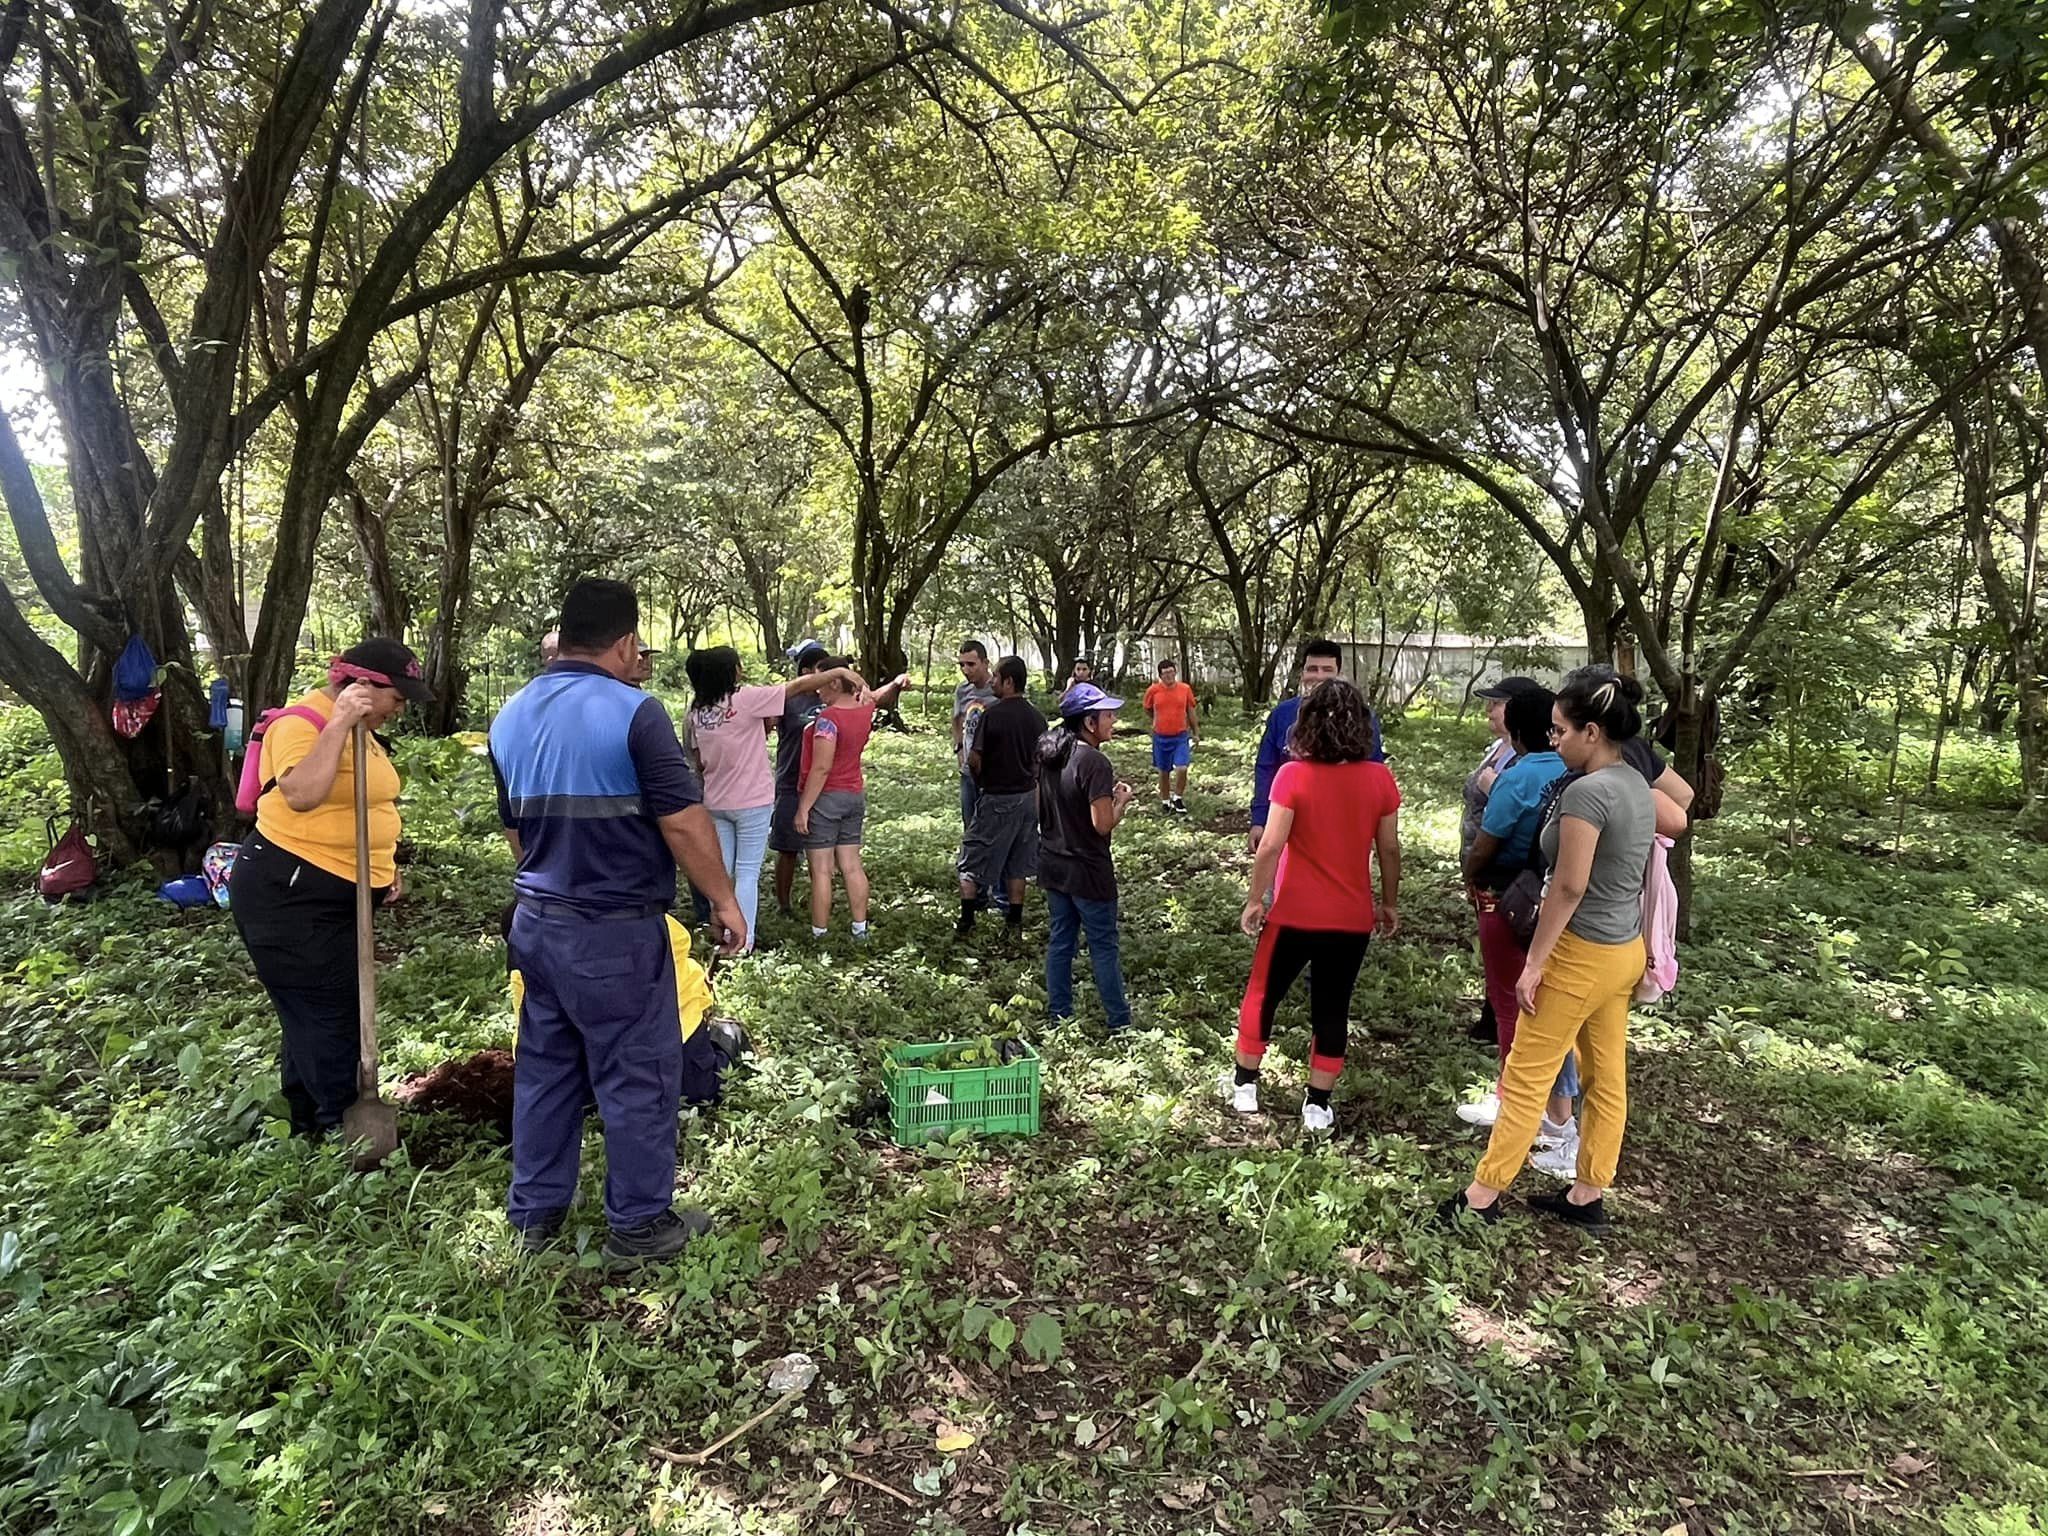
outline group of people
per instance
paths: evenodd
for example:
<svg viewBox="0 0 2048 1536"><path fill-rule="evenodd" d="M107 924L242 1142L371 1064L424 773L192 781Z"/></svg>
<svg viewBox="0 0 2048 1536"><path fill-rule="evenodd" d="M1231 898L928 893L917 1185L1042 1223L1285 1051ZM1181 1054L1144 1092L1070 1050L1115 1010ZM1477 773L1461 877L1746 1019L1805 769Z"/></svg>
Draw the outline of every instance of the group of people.
<svg viewBox="0 0 2048 1536"><path fill-rule="evenodd" d="M865 747L908 676L876 688L814 641L796 648L790 681L749 685L730 646L692 651L685 668L692 694L681 731L652 695L634 590L618 581L584 580L566 594L546 669L508 701L488 732L501 821L516 862L508 957L521 976L509 1216L530 1250L554 1241L574 1200L584 1116L594 1103L605 1123L607 1256L633 1262L676 1253L706 1222L672 1205L682 1054L668 918L681 869L728 956L754 947L767 852L778 906L790 912L798 854L809 859L811 934L828 932L835 882L844 889L855 938L868 934ZM1640 685L1605 669L1583 669L1555 692L1518 677L1484 691L1497 739L1467 785L1463 862L1486 978L1487 1022L1501 1062L1494 1090L1459 1113L1491 1134L1473 1181L1438 1213L1489 1220L1532 1149L1571 1186L1531 1205L1598 1230L1626 1119L1626 1008L1644 966L1641 902L1652 840L1683 833L1689 790L1640 739ZM1253 862L1240 926L1255 942L1227 1090L1236 1112L1257 1114L1262 1064L1283 997L1306 974L1311 1034L1304 1128L1331 1130L1353 991L1372 937L1400 931L1400 791L1384 760L1379 724L1332 642L1305 646L1298 693L1273 709L1259 743L1249 839ZM265 790L232 879L234 917L283 1024L283 1081L295 1131L317 1135L338 1125L357 1092L353 932L355 723L366 724L371 876L380 903L399 899L397 775L374 730L428 695L416 657L394 640L356 646L257 741ZM1084 939L1109 1030L1132 1024L1120 960L1114 836L1136 798L1106 755L1123 705L1079 665L1060 690L1051 721L1028 698L1025 662L963 644L951 723L963 828L957 862L960 936L992 907L1017 936L1034 879L1047 906L1046 993L1053 1023L1074 1016L1073 970ZM1162 810L1181 815L1200 705L1169 661L1145 695Z"/></svg>

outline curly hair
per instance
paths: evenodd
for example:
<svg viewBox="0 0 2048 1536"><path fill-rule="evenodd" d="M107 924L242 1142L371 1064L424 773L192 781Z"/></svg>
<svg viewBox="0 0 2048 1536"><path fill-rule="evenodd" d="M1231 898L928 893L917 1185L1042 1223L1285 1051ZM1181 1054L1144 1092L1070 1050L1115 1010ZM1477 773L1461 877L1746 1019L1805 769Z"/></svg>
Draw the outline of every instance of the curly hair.
<svg viewBox="0 0 2048 1536"><path fill-rule="evenodd" d="M1301 701L1296 720L1288 735L1288 749L1295 757L1309 761L1337 763L1364 761L1370 756L1372 741L1372 717L1361 690L1345 679L1335 677L1320 684Z"/></svg>

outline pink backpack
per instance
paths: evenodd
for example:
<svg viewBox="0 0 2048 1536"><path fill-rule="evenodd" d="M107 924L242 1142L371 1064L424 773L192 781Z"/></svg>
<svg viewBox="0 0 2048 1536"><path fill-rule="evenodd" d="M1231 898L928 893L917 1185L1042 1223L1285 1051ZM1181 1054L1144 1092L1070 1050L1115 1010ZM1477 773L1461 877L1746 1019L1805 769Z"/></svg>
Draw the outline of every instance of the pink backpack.
<svg viewBox="0 0 2048 1536"><path fill-rule="evenodd" d="M1645 972L1633 992L1633 1001L1643 1004L1659 1001L1675 987L1679 973L1676 951L1677 894L1668 867L1668 851L1674 846L1671 839L1660 834L1654 840L1643 889L1643 931L1646 953Z"/></svg>
<svg viewBox="0 0 2048 1536"><path fill-rule="evenodd" d="M290 716L307 720L318 730L324 729L328 720L309 706L294 705L264 712L257 721L247 741L235 801L236 812L244 816L255 816L260 797L275 786L275 780L264 780L262 772L263 740L269 726L279 719Z"/></svg>

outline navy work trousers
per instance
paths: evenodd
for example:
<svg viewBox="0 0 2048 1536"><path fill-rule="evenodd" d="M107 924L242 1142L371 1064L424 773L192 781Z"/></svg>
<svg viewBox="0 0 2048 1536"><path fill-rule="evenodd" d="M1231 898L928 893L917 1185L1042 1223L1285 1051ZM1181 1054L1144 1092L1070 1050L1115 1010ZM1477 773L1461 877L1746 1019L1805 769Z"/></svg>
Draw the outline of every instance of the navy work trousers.
<svg viewBox="0 0 2048 1536"><path fill-rule="evenodd" d="M586 917L558 904L520 901L509 939L510 958L525 980L514 1076L513 1171L507 1214L516 1228L556 1220L573 1202L578 1179L585 1105L594 1100L604 1123L606 1155L605 1214L614 1230L641 1226L670 1208L674 1186L683 1056L673 959L662 912Z"/></svg>

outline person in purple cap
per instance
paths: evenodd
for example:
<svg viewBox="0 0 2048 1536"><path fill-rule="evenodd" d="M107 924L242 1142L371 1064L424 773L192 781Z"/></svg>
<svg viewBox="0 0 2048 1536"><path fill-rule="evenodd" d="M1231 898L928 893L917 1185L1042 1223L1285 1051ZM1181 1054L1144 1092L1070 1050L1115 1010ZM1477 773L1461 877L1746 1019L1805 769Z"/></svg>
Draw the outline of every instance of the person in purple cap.
<svg viewBox="0 0 2048 1536"><path fill-rule="evenodd" d="M1132 786L1119 781L1102 749L1114 734L1116 712L1123 703L1088 682L1071 686L1059 701L1060 724L1044 734L1039 743L1039 882L1046 897L1050 927L1047 966L1048 1015L1055 1024L1072 1019L1072 969L1084 930L1096 986L1112 1033L1129 1027L1131 1018L1120 965L1116 877L1110 851L1111 837L1132 804Z"/></svg>

